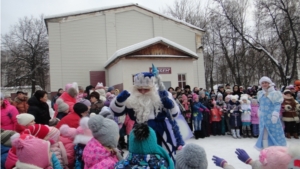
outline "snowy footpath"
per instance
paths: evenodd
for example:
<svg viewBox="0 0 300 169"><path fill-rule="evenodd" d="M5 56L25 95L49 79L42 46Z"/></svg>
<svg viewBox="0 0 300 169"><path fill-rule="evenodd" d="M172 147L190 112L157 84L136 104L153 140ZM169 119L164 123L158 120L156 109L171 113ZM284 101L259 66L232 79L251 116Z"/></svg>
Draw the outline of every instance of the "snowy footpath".
<svg viewBox="0 0 300 169"><path fill-rule="evenodd" d="M228 135L226 136L212 136L208 137L208 138L195 140L194 138L189 139L186 143L194 143L201 146L205 149L207 155L208 163L208 169L220 169L220 167L215 166L215 165L212 160L211 161L213 155L215 155L221 158L224 158L228 163L232 165L237 169L251 169L251 166L243 163L238 159L236 154L235 153L235 149L237 148L241 148L245 150L253 160L255 160L259 158L259 151L254 148L257 139L255 138L248 138L234 139L230 136ZM300 144L300 140L292 139L288 139L287 141L288 145L293 144Z"/></svg>

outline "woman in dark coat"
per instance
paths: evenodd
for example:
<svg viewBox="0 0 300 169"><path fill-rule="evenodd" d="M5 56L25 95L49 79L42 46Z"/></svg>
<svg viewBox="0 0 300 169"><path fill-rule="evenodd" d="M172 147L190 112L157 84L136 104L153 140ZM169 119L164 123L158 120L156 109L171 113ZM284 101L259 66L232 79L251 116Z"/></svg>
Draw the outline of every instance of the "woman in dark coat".
<svg viewBox="0 0 300 169"><path fill-rule="evenodd" d="M233 87L233 91L232 95L238 95L239 96L238 101L240 99L242 92L241 93L238 85L234 85Z"/></svg>
<svg viewBox="0 0 300 169"><path fill-rule="evenodd" d="M205 91L200 91L199 94L199 102L203 104L207 109L206 108L202 114L203 116L201 126L201 131L199 132L199 136L200 138L209 137L210 135L210 116L211 102L207 98L204 92Z"/></svg>
<svg viewBox="0 0 300 169"><path fill-rule="evenodd" d="M38 125L39 124L49 125L49 120L51 119L49 109L49 107L47 103L48 97L48 95L46 91L39 90L35 92L34 96L31 97L28 101L29 108L28 109L28 113L33 115L35 117L35 121Z"/></svg>

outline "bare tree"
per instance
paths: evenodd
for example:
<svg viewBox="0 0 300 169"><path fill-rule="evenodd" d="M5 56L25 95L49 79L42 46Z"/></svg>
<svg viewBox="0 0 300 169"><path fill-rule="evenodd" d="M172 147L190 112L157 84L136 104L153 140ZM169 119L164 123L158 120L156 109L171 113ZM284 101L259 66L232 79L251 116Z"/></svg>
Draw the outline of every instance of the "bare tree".
<svg viewBox="0 0 300 169"><path fill-rule="evenodd" d="M297 58L299 58L299 30L299 17L300 3L299 1L281 0L275 0L271 1L265 0L257 0L255 5L257 10L256 14L257 18L260 22L257 26L259 32L256 37L251 36L250 34L243 31L243 26L240 24L238 16L240 10L238 1L234 0L216 0L222 9L222 13L226 18L237 33L241 36L244 41L257 51L263 52L265 57L266 57L270 60L271 64L277 68L278 75L280 76L281 83L285 85L289 84L296 74ZM276 52L274 52L274 47L276 47Z"/></svg>
<svg viewBox="0 0 300 169"><path fill-rule="evenodd" d="M6 72L8 76L12 76L13 78L8 79L8 84L5 86L9 86L32 85L32 95L35 91L35 86L40 85L43 89L48 82L49 60L48 37L46 27L44 22L42 14L39 18L30 17L25 17L19 20L17 24L13 26L10 32L2 36L2 46L9 58L6 61L5 66Z"/></svg>
<svg viewBox="0 0 300 169"><path fill-rule="evenodd" d="M207 24L206 16L208 11L207 10L207 4L204 4L204 1L190 0L176 0L172 6L167 6L166 9L163 10L163 13L167 14L177 19L184 21L200 28L205 28Z"/></svg>

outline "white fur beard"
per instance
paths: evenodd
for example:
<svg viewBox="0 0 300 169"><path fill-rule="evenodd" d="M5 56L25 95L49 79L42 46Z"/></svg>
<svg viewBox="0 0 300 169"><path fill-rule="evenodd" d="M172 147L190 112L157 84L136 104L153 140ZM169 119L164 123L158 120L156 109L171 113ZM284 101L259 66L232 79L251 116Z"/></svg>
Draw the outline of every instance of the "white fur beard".
<svg viewBox="0 0 300 169"><path fill-rule="evenodd" d="M136 117L138 123L143 123L149 120L149 115L153 112L154 114L154 111L158 113L160 108L162 107L162 106L159 95L158 94L155 88L154 87L146 94L144 94L144 95L138 92L137 88L134 88L131 94L131 95L126 102L126 106L133 109L135 113L135 117Z"/></svg>

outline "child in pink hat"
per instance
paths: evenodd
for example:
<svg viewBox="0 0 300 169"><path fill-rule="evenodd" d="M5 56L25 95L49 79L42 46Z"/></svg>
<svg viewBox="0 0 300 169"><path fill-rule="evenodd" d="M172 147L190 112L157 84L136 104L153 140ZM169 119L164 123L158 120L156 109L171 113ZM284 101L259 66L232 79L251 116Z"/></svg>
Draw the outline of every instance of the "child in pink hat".
<svg viewBox="0 0 300 169"><path fill-rule="evenodd" d="M55 155L50 152L50 142L33 137L34 136L27 135L24 139L16 138L13 142L13 146L16 147L16 152L18 159L17 163L15 168L18 169L62 169L62 168L58 160Z"/></svg>
<svg viewBox="0 0 300 169"><path fill-rule="evenodd" d="M297 162L300 161L300 146L292 146L288 148L287 147L277 146L272 146L267 148L266 148L261 151L259 156L259 160L252 160L252 159L247 153L247 152L242 149L236 149L236 153L239 160L243 162L252 166L252 169L295 169L300 168L300 163ZM225 169L235 169L233 166L229 165L225 159L220 158L214 155L212 160L213 160L216 165Z"/></svg>

